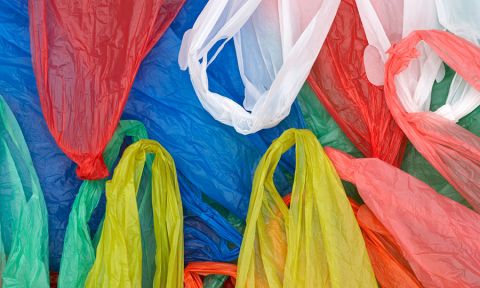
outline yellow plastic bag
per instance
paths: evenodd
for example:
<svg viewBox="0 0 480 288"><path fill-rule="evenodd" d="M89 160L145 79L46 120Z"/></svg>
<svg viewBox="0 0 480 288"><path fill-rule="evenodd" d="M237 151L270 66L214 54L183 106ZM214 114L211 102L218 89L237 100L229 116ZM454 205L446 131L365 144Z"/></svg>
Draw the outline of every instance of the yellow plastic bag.
<svg viewBox="0 0 480 288"><path fill-rule="evenodd" d="M238 263L238 275L236 287L268 287L272 288L283 287L378 287L360 230L339 178L317 139L310 131L291 129L285 132L272 144L263 157L255 173L247 219L247 223ZM282 154L289 149L296 144L296 168L291 197L290 210L284 203L273 182L273 175Z"/></svg>
<svg viewBox="0 0 480 288"><path fill-rule="evenodd" d="M142 253L140 227L136 196L146 160L147 153L153 153L155 158L152 165L152 205L154 209L154 225L156 244L156 253L155 258L156 268L153 287L183 287L184 248L183 239L183 214L182 207L174 162L169 153L157 142L150 140L141 140L126 149L114 173L112 180L106 183L106 215L100 240L97 249L96 259L86 281L86 287L141 287L142 281Z"/></svg>

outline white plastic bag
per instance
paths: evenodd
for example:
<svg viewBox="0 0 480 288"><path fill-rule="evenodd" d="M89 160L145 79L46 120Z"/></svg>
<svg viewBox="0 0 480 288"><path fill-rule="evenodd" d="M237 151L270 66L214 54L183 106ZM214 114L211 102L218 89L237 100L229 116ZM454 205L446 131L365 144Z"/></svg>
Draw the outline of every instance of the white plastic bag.
<svg viewBox="0 0 480 288"><path fill-rule="evenodd" d="M189 68L191 79L197 95L204 108L218 121L234 127L237 132L244 134L254 133L262 129L275 126L289 114L290 108L307 77L324 41L336 14L340 0L307 0L303 1L275 0L210 0L196 21L192 29L185 33L179 55L179 63L182 69ZM234 41L240 72L245 88L244 108L232 100L209 90L208 76L206 71L208 66L222 49L222 44L210 60L207 55L216 43L223 40L225 44L232 37Z"/></svg>

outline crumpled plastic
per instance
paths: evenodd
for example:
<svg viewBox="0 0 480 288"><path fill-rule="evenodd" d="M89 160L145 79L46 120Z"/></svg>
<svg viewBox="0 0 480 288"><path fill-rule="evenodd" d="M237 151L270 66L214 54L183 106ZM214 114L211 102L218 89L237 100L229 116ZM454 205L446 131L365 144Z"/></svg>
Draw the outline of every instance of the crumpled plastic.
<svg viewBox="0 0 480 288"><path fill-rule="evenodd" d="M236 278L237 270L237 266L233 264L228 263L212 262L191 262L185 267L184 272L184 288L196 288L209 287L203 283L201 276L206 276L212 274L221 274L229 276L234 279ZM220 287L225 287L230 284L227 283ZM235 283L233 280L233 284Z"/></svg>
<svg viewBox="0 0 480 288"><path fill-rule="evenodd" d="M401 162L406 144L406 139L402 132L393 119L385 103L383 87L377 87L369 82L365 69L363 55L368 43L355 1L351 0L342 0L331 28L323 46L309 76L308 81L320 101L332 116L348 137L366 157L376 157L398 166Z"/></svg>
<svg viewBox="0 0 480 288"><path fill-rule="evenodd" d="M81 186L70 213L65 237L59 276L58 281L58 287L84 287L87 276L95 260L95 249L90 234L90 230L88 226L88 222L95 208L96 208L105 189L106 179L100 180L85 181ZM143 278L142 283L144 287L152 286L155 263L154 257L152 257L155 253L155 239L153 233L153 212L151 206L151 186L149 182L145 180L140 184L137 200L141 222L142 238L142 256ZM139 121L129 121L121 120L115 132L105 150L103 156L108 169L111 170L117 159L123 142L125 137L131 137L133 142L148 138L145 127ZM151 175L151 161L148 161L144 178L150 181Z"/></svg>
<svg viewBox="0 0 480 288"><path fill-rule="evenodd" d="M101 236L97 248L95 261L88 275L85 287L142 287L142 248L141 227L138 213L137 196L139 187L142 180L144 167L147 161L147 154L153 154L152 172L147 179L151 177L151 205L155 208L153 212L153 219L156 248L154 257L156 266L153 283L153 287L183 287L184 248L183 237L183 213L175 165L169 153L156 141L143 139L131 145L127 148L114 171L113 178L106 183L106 214Z"/></svg>
<svg viewBox="0 0 480 288"><path fill-rule="evenodd" d="M248 207L248 196L251 190L251 182L256 164L270 143L285 129L291 127L304 128L303 119L297 103L293 104L291 114L275 128L243 137L230 128L216 122L203 109L197 99L187 73L182 73L177 66L178 52L183 32L192 26L195 19L205 5L205 0L187 1L175 20L143 63L136 78L141 80L135 83L125 109L123 119L137 119L144 123L151 138L158 140L170 151L176 161L180 186L186 217L184 228L186 261L230 261L237 258L242 239L240 234L213 209L202 200L202 193L207 193L212 199L244 218ZM14 1L0 0L0 86L0 90L14 113L22 129L43 189L49 215L49 244L51 269L58 272L68 217L73 202L82 182L75 175L76 165L63 154L50 134L42 114L31 64L28 7L26 0ZM237 99L243 95L243 89L238 71L226 71L222 69L209 69L212 88ZM288 192L288 171L293 171L294 155L287 155L282 163L283 171L275 176L282 194ZM237 66L233 47L228 43L223 52L210 67ZM103 214L104 201L102 198L90 221L91 227L94 232ZM216 177L211 177L211 171L218 173ZM177 102L184 110L179 112ZM213 142L211 135L217 135ZM205 159L204 154L211 156ZM188 143L194 143L195 148Z"/></svg>
<svg viewBox="0 0 480 288"><path fill-rule="evenodd" d="M269 148L259 164L255 175L245 233L238 262L237 287L376 287L377 285L361 233L339 178L315 136L310 131L291 129L283 133ZM296 172L292 191L290 208L288 208L278 193L272 177L282 154L294 145L296 149Z"/></svg>
<svg viewBox="0 0 480 288"><path fill-rule="evenodd" d="M356 185L360 194L368 207L391 234L402 250L403 254L423 286L428 287L476 287L480 281L480 244L478 240L480 233L480 215L464 206L450 199L439 194L426 184L395 167L381 160L375 158L355 159L347 154L331 148L325 148L328 155L342 179L349 181Z"/></svg>
<svg viewBox="0 0 480 288"><path fill-rule="evenodd" d="M102 158L102 154L117 125L141 61L168 27L185 0L121 0L107 2L98 0L83 1L29 0L32 59L43 112L50 131L61 149L68 157L78 164L77 175L83 179L100 179L108 176L108 171Z"/></svg>
<svg viewBox="0 0 480 288"><path fill-rule="evenodd" d="M4 100L0 95L0 162L2 166L0 172L0 287L49 287L48 244L48 229L46 205L36 172L33 165L28 148L23 137L22 132L13 114Z"/></svg>
<svg viewBox="0 0 480 288"><path fill-rule="evenodd" d="M179 56L179 64L182 69L189 69L190 76L197 95L204 108L218 121L234 127L237 132L244 134L254 133L262 129L274 127L290 113L290 108L303 84L317 56L336 13L340 0L306 0L300 1L256 0L211 0L205 7L197 19L192 29L185 32ZM235 44L236 56L241 79L245 87L244 92L243 107L232 99L212 91L207 71L208 66L215 60L226 44L232 37ZM231 69L232 65L225 68Z"/></svg>
<svg viewBox="0 0 480 288"><path fill-rule="evenodd" d="M433 31L416 31L389 50L390 57L386 65L385 99L395 120L415 147L476 210L480 210L480 198L478 194L480 190L480 138L451 120L429 111L421 112L407 112L405 102L414 102L414 95L409 87L422 90L427 88L421 87L423 83L421 75L419 79L415 78L415 73L411 73L409 63L421 55L416 48L418 43L423 41L474 88L480 92L480 83L477 78L480 73L480 65L477 61L480 57L480 48L468 41L446 32L431 30ZM460 101L450 108L461 116L469 109L464 109L464 102Z"/></svg>

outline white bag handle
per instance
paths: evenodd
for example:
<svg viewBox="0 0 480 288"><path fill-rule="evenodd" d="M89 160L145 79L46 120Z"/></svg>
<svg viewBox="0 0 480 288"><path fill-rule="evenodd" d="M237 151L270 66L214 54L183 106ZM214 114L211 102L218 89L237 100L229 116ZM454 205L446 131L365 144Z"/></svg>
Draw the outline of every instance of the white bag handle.
<svg viewBox="0 0 480 288"><path fill-rule="evenodd" d="M254 133L262 129L275 126L289 114L291 106L307 77L325 39L338 9L341 0L310 0L302 1L280 0L210 0L191 29L185 33L179 55L179 64L182 69L188 68L195 91L202 105L214 118L223 123L234 127L237 132L244 134ZM234 40L240 73L245 87L244 108L232 100L209 90L208 76L206 71L208 66L222 49L222 44L212 58L208 59L208 51L220 40L229 41L232 37Z"/></svg>

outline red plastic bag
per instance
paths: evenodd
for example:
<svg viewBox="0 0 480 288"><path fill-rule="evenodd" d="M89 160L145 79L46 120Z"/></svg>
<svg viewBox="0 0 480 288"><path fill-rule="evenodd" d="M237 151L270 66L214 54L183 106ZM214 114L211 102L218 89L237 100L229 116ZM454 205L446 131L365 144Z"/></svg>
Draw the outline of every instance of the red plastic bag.
<svg viewBox="0 0 480 288"><path fill-rule="evenodd" d="M129 94L135 75L142 60L167 28L183 4L185 0L82 0L74 1L52 0L29 0L30 27L33 65L44 116L51 132L60 147L68 157L78 164L77 175L83 179L99 179L108 176L108 171L102 158L102 152L113 134Z"/></svg>
<svg viewBox="0 0 480 288"><path fill-rule="evenodd" d="M465 40L446 32L433 31L416 31L394 46L389 51L390 57L386 64L385 97L391 112L396 121L413 145L472 206L475 210L480 211L480 138L458 125L453 121L443 117L434 112L407 112L399 98L396 85L411 84L415 79L406 78L404 72L408 72L409 64L420 56L417 46L422 40L453 69L466 80L469 85L480 91L480 48ZM400 91L406 95L406 101L414 101L414 95L403 86ZM441 109L446 108L454 112L456 107L446 105Z"/></svg>
<svg viewBox="0 0 480 288"><path fill-rule="evenodd" d="M235 280L237 273L237 266L233 264L216 262L191 262L185 267L184 272L184 288L202 288L203 284L201 276L206 276L212 274L220 274L230 276L233 280L229 283L235 284Z"/></svg>
<svg viewBox="0 0 480 288"><path fill-rule="evenodd" d="M439 194L427 185L419 180L381 160L373 158L355 159L344 153L330 148L326 148L327 153L337 170L341 178L356 185L361 196L368 207L391 234L401 249L405 257L418 278L425 287L477 287L480 282L480 220L480 215L460 204L446 197Z"/></svg>
<svg viewBox="0 0 480 288"><path fill-rule="evenodd" d="M366 75L363 56L368 43L356 5L354 0L342 0L333 24L310 74L308 81L318 98L355 146L367 157L376 157L396 166L400 165L406 145L406 138L393 119L385 103L383 87L378 87L370 83Z"/></svg>

